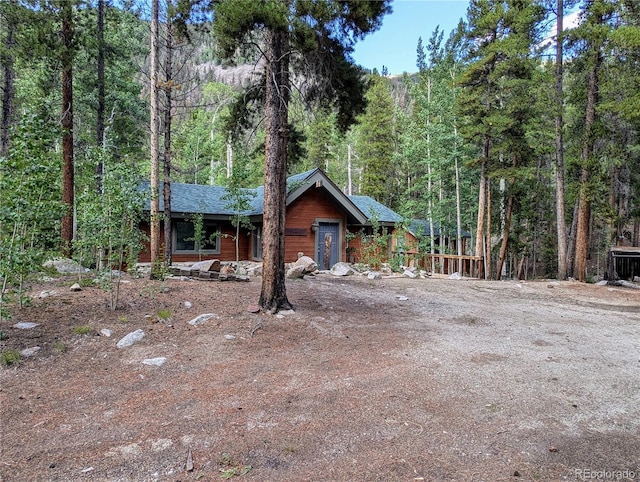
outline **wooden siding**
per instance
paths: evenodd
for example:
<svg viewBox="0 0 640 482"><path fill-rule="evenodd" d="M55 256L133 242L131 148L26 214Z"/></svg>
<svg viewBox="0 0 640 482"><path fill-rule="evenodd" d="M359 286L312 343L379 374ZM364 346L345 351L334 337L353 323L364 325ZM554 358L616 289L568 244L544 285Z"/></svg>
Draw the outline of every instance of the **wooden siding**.
<svg viewBox="0 0 640 482"><path fill-rule="evenodd" d="M287 207L285 233L285 262L296 262L299 251L315 259L316 255L315 248L316 232L311 228L315 221L328 219L339 221L341 225L341 249L338 255L340 260L346 260L346 245L345 241L346 227L346 214L334 205L323 188L311 188ZM236 229L230 223L220 223L223 234L228 235L220 238L220 254L202 254L202 259L219 259L223 261L236 261L234 238ZM251 259L251 237L247 230L241 230L239 251L241 260ZM173 262L194 262L200 259L199 254L172 254ZM140 262L150 262L149 242L146 242L144 248L139 257ZM148 223L143 222L140 227L148 237L150 233Z"/></svg>
<svg viewBox="0 0 640 482"><path fill-rule="evenodd" d="M316 219L333 219L340 220L342 224L342 232L340 236L344 239L345 234L346 218L345 214L333 205L322 188L311 188L301 197L288 206L286 217L286 229L293 230L289 232L299 232L298 230L306 230L306 236L294 235L285 236L285 262L295 262L300 251L314 259L316 258L315 245L316 232L312 230L312 225ZM345 246L343 241L342 250L339 254L340 261L345 259Z"/></svg>
<svg viewBox="0 0 640 482"><path fill-rule="evenodd" d="M220 246L220 253L216 254L209 253L197 254L172 253L172 262L196 262L202 259L218 259L222 261L235 261L236 257L234 237L236 233L235 228L229 223L219 223L221 231L223 235L219 240ZM249 259L250 251L250 236L246 229L241 229L239 240L239 259L244 260ZM140 262L150 262L150 244L148 240L143 243L143 249L138 258ZM140 228L148 238L150 235L150 228L148 223L142 222ZM163 242L160 251L162 256L164 252L164 244ZM165 239L161 234L161 240ZM164 229L162 224L161 229Z"/></svg>

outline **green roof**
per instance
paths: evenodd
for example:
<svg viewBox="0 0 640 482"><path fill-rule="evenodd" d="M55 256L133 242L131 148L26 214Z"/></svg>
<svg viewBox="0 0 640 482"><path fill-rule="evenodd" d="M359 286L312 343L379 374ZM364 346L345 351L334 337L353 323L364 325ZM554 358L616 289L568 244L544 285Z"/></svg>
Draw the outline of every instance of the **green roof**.
<svg viewBox="0 0 640 482"><path fill-rule="evenodd" d="M402 221L402 217L391 209L368 196L353 195L348 197L356 206L369 220L375 219L379 222L386 223L398 223Z"/></svg>
<svg viewBox="0 0 640 482"><path fill-rule="evenodd" d="M177 183L173 182L171 186L171 209L173 213L191 214L196 213L215 216L231 216L236 214L229 206L230 202L224 198L228 191L226 187L194 184ZM374 219L382 223L396 223L402 221L402 217L384 205L367 196L344 196L330 181L324 186L334 191L332 195L339 197L338 201L344 205L345 209L356 216L351 219L368 220ZM296 195L296 191L301 194L300 188L304 188L306 180L311 182L321 176L329 180L320 169L317 168L291 176L287 178L287 195ZM253 189L244 189L250 196L251 209L240 214L249 216L263 214L264 192L264 185ZM162 193L163 187L161 183L160 188L159 210L164 211L164 203ZM143 182L139 188L149 193L149 182ZM150 203L148 198L146 204L146 210L150 209Z"/></svg>
<svg viewBox="0 0 640 482"><path fill-rule="evenodd" d="M230 201L224 198L228 191L226 187L205 185L178 183L171 183L171 210L175 213L201 213L207 215L225 215L231 216L236 213L229 207ZM257 189L244 189L252 198L250 199L251 209L242 213L244 215L258 215L262 214L262 207L263 197L257 193ZM160 207L160 211L164 211L164 200L162 194L162 186L161 184L159 201ZM149 182L145 182L141 184L141 189L148 191L149 187ZM147 198L146 203L146 209L150 208L150 202Z"/></svg>

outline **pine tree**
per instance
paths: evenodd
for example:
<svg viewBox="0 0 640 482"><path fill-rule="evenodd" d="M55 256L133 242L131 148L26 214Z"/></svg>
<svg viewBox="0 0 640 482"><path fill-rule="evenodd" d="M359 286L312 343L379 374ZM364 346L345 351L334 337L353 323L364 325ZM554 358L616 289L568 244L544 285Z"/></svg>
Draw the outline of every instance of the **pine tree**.
<svg viewBox="0 0 640 482"><path fill-rule="evenodd" d="M485 256L486 277L491 277L493 270L491 266L491 228L488 224L491 219L491 178L496 177L504 179L509 183L501 193L502 213L502 241L497 265L496 276L501 275L509 240L511 219L517 188L516 182L520 168L526 165L531 155L531 150L526 140L526 126L532 115L530 100L531 79L535 64L531 56L531 48L536 42L536 27L543 11L531 0L472 0L468 13L468 37L473 43L468 68L462 73L461 84L464 88L461 97L461 112L465 117L464 136L479 147L480 154L477 161L481 168L478 211L476 254Z"/></svg>
<svg viewBox="0 0 640 482"><path fill-rule="evenodd" d="M324 80L311 89L314 94L335 98L338 90L339 120L343 126L347 125L352 105L349 86L357 87L356 71L345 56L351 51L353 41L379 26L381 16L389 10L388 2L335 1L269 0L260 3L250 0L223 0L216 2L213 29L224 57L230 58L237 53L238 46L244 44L259 31L263 48L265 65L264 78L266 133L263 231L263 276L259 304L265 310L274 312L291 306L286 295L284 264L284 239L287 161L290 128L288 116L291 93L292 68L296 67L305 71L311 78ZM347 80L340 85L336 81L340 79Z"/></svg>
<svg viewBox="0 0 640 482"><path fill-rule="evenodd" d="M396 144L395 134L394 105L390 90L389 81L384 77L374 74L371 80L371 84L366 94L367 106L365 113L359 118L360 127L359 150L358 154L363 166L363 194L368 195L380 202L391 206L394 195L394 188L393 181L396 177L394 170L393 157Z"/></svg>

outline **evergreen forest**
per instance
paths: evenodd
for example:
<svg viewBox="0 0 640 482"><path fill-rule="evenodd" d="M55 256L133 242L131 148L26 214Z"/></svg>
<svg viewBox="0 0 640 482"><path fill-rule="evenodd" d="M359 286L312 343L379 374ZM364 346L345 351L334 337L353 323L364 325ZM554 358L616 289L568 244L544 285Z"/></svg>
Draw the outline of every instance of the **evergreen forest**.
<svg viewBox="0 0 640 482"><path fill-rule="evenodd" d="M3 293L52 255L71 256L87 266L109 266L135 255L142 241L136 227L144 215L140 181L210 184L236 189L261 185L273 169L268 158L270 111L265 59L282 32L289 32L290 60L283 71L291 87L287 95L286 176L319 167L348 195L369 195L406 218L426 220L450 239L470 234L466 253L454 252L451 246L426 243L423 251L484 256L484 276L491 279L552 278L591 281L605 274L609 246L640 244L640 3L635 0L473 0L454 32L430 31L405 48L415 51L416 71L391 77L383 66L373 72L352 64L352 43L378 27L392 2L193 0L3 0L0 4L0 81L2 109L0 131L0 273ZM275 28L281 5L293 12L289 30ZM565 30L562 22L565 12L579 12L579 26ZM327 33L325 43L312 36L313 29ZM331 18L323 24L300 19Z"/></svg>

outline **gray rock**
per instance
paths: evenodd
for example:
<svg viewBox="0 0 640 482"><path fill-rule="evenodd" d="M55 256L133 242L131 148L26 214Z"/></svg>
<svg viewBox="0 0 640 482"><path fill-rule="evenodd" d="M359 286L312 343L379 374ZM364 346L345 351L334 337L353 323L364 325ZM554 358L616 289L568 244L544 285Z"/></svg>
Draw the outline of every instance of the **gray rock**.
<svg viewBox="0 0 640 482"><path fill-rule="evenodd" d="M12 326L19 329L31 329L37 326L38 326L38 324L33 322L19 322Z"/></svg>
<svg viewBox="0 0 640 482"><path fill-rule="evenodd" d="M70 259L56 259L47 261L42 265L45 267L52 267L56 269L56 271L62 274L75 273L83 273L89 271L89 269L83 267L75 261Z"/></svg>
<svg viewBox="0 0 640 482"><path fill-rule="evenodd" d="M192 307L192 303L188 301L185 301L184 303L184 307L188 309Z"/></svg>
<svg viewBox="0 0 640 482"><path fill-rule="evenodd" d="M70 291L77 292L82 290L81 286L77 283L75 283L70 287Z"/></svg>
<svg viewBox="0 0 640 482"><path fill-rule="evenodd" d="M100 334L107 337L111 337L112 335L112 330L105 328L104 328L100 330Z"/></svg>
<svg viewBox="0 0 640 482"><path fill-rule="evenodd" d="M330 271L332 275L337 276L344 276L353 275L354 271L348 263L340 262L338 263L337 263L332 267Z"/></svg>
<svg viewBox="0 0 640 482"><path fill-rule="evenodd" d="M288 269L286 276L287 279L300 279L304 277L305 273L306 270L304 265L295 265Z"/></svg>
<svg viewBox="0 0 640 482"><path fill-rule="evenodd" d="M409 297L401 295L397 295L396 298L400 301L407 301Z"/></svg>
<svg viewBox="0 0 640 482"><path fill-rule="evenodd" d="M294 264L295 267L301 266L304 267L304 274L312 273L318 270L318 266L314 260L308 256L300 256Z"/></svg>
<svg viewBox="0 0 640 482"><path fill-rule="evenodd" d="M367 278L371 280L377 280L382 278L382 273L378 272L370 272L367 274Z"/></svg>
<svg viewBox="0 0 640 482"><path fill-rule="evenodd" d="M461 280L462 278L462 276L457 272L456 272L452 274L448 277L448 279L457 280Z"/></svg>
<svg viewBox="0 0 640 482"><path fill-rule="evenodd" d="M193 325L197 325L203 323L216 316L215 314L209 313L207 314L203 314L199 315L195 318L189 321L188 324Z"/></svg>
<svg viewBox="0 0 640 482"><path fill-rule="evenodd" d="M167 359L166 357L156 357L158 358L153 358L145 359L141 362L146 365L161 366L165 363L166 363Z"/></svg>
<svg viewBox="0 0 640 482"><path fill-rule="evenodd" d="M220 271L220 261L216 259L200 261L193 264L190 268L191 270L206 271Z"/></svg>
<svg viewBox="0 0 640 482"><path fill-rule="evenodd" d="M20 351L20 355L26 357L34 356L39 350L40 352L41 347L37 346L33 346L35 347L26 348Z"/></svg>
<svg viewBox="0 0 640 482"><path fill-rule="evenodd" d="M56 291L54 290L49 291L45 290L46 291L42 291L38 296L38 298L42 299L47 297L52 296L56 294Z"/></svg>
<svg viewBox="0 0 640 482"><path fill-rule="evenodd" d="M408 269L403 272L403 276L414 279L418 277L418 275L413 271Z"/></svg>
<svg viewBox="0 0 640 482"><path fill-rule="evenodd" d="M131 346L137 342L143 339L145 335L144 331L142 329L138 329L128 334L119 341L117 342L116 346L119 348L123 348Z"/></svg>
<svg viewBox="0 0 640 482"><path fill-rule="evenodd" d="M604 286L608 285L608 281L606 280L602 280L595 283L597 286Z"/></svg>

